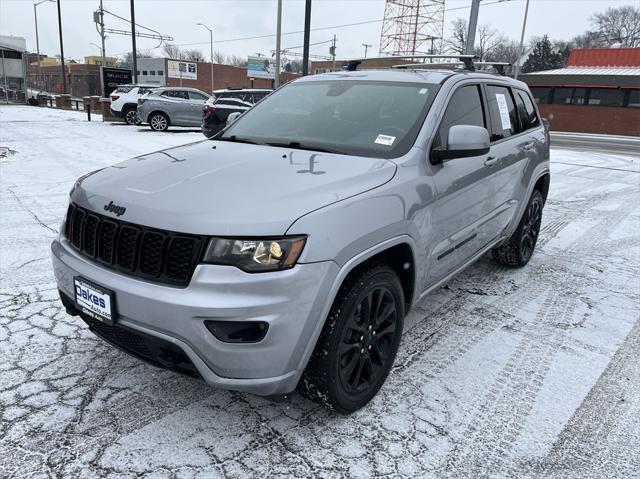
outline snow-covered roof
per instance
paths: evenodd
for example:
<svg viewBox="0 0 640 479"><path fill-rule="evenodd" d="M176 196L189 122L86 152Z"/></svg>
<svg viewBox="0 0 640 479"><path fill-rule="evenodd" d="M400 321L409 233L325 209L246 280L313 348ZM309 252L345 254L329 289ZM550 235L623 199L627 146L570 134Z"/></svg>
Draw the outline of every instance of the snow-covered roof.
<svg viewBox="0 0 640 479"><path fill-rule="evenodd" d="M640 67L568 67L566 68L533 72L529 73L532 75L612 75L635 76L640 76Z"/></svg>

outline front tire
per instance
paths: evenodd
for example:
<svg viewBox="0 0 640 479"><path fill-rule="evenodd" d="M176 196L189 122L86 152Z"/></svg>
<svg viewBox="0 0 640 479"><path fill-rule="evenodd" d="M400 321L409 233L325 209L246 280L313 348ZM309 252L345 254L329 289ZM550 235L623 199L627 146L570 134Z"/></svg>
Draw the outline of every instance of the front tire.
<svg viewBox="0 0 640 479"><path fill-rule="evenodd" d="M156 112L151 114L148 120L151 129L155 131L161 131L163 132L167 130L169 126L169 118L165 114L160 112Z"/></svg>
<svg viewBox="0 0 640 479"><path fill-rule="evenodd" d="M534 190L531 196L518 226L515 232L504 244L492 250L492 254L495 261L504 266L511 267L524 267L532 257L538 238L541 224L544 201L540 191Z"/></svg>
<svg viewBox="0 0 640 479"><path fill-rule="evenodd" d="M363 407L374 397L384 382L393 364L401 339L404 315L404 297L401 283L395 272L386 265L373 265L350 278L341 287L299 385L302 394L312 400L343 414L349 414Z"/></svg>

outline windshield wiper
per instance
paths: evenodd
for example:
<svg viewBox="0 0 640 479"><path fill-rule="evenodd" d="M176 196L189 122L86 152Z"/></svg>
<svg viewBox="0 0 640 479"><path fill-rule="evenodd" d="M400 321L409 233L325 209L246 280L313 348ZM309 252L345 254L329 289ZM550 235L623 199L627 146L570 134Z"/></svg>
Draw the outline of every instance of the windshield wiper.
<svg viewBox="0 0 640 479"><path fill-rule="evenodd" d="M325 146L318 146L309 144L301 143L297 141L292 141L290 142L266 142L266 144L270 146L290 148L295 149L316 151L321 152L344 155L345 153L341 151L324 147Z"/></svg>
<svg viewBox="0 0 640 479"><path fill-rule="evenodd" d="M228 137L223 137L217 138L217 140L222 141L226 141L242 143L261 145L265 145L266 143L248 138L242 137L238 137L234 135L232 135Z"/></svg>

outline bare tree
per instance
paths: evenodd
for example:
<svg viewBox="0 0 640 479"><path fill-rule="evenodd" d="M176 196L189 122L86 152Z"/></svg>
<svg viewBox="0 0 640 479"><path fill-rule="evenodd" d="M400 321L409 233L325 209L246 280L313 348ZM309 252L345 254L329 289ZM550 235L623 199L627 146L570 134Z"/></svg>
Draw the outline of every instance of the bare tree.
<svg viewBox="0 0 640 479"><path fill-rule="evenodd" d="M247 67L247 63L248 63L246 58L238 55L229 55L227 58L227 63L233 66L240 67Z"/></svg>
<svg viewBox="0 0 640 479"><path fill-rule="evenodd" d="M520 55L519 46L519 42L512 40L507 40L495 46L485 55L485 61L510 63L512 65L516 63Z"/></svg>
<svg viewBox="0 0 640 479"><path fill-rule="evenodd" d="M206 60L201 50L197 49L190 49L188 50L184 50L183 55L184 59L190 61L198 62L202 62Z"/></svg>
<svg viewBox="0 0 640 479"><path fill-rule="evenodd" d="M496 30L487 25L479 25L476 37L477 43L474 47L474 53L481 61L490 59L492 52L498 48L508 40ZM467 21L463 19L457 19L452 22L452 33L449 39L445 40L445 49L449 52L455 54L464 54L466 50L468 27Z"/></svg>
<svg viewBox="0 0 640 479"><path fill-rule="evenodd" d="M614 7L609 8L603 13L596 14L591 17L591 21L599 37L609 46L619 44L625 47L640 47L640 7L630 6Z"/></svg>
<svg viewBox="0 0 640 479"><path fill-rule="evenodd" d="M464 55L467 41L467 33L468 29L466 20L461 19L457 19L452 22L452 33L449 39L446 40L444 46L445 50L451 53Z"/></svg>
<svg viewBox="0 0 640 479"><path fill-rule="evenodd" d="M219 51L214 51L214 53L213 57L214 63L223 64L225 64L226 60L226 55L223 53Z"/></svg>
<svg viewBox="0 0 640 479"><path fill-rule="evenodd" d="M572 48L599 48L607 46L601 37L599 33L591 31L587 31L582 34L575 37L571 40Z"/></svg>
<svg viewBox="0 0 640 479"><path fill-rule="evenodd" d="M184 53L177 45L170 43L165 43L163 49L164 53L168 58L173 59L180 60L184 59Z"/></svg>
<svg viewBox="0 0 640 479"><path fill-rule="evenodd" d="M133 65L133 56L132 52L127 52L120 60L120 64L125 67L129 67ZM138 50L136 56L138 58L153 58L152 52L148 50Z"/></svg>

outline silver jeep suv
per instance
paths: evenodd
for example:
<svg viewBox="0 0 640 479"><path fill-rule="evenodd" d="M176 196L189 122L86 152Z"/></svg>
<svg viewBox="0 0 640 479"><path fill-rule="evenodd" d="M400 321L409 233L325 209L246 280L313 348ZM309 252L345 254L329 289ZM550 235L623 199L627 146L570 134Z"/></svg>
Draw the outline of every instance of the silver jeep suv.
<svg viewBox="0 0 640 479"><path fill-rule="evenodd" d="M401 339L404 316L412 305L489 251L501 266L522 267L532 258L549 184L549 138L526 84L505 77L470 71L405 70L341 72L303 77L277 90L214 138L141 156L88 174L76 181L60 236L52 243L53 266L62 301L70 315L79 315L97 335L143 360L199 377L214 386L265 395L287 394L298 387L306 396L345 414L365 406L381 387L393 363Z"/></svg>

